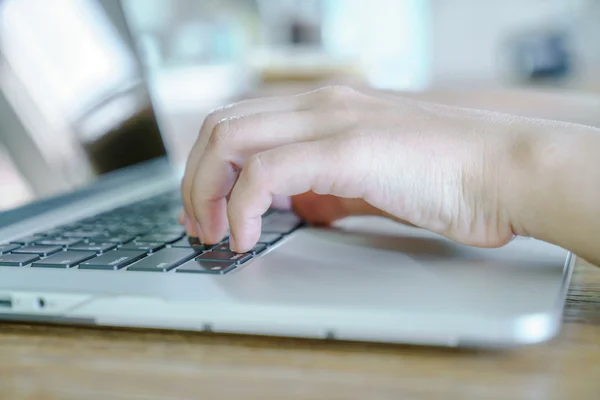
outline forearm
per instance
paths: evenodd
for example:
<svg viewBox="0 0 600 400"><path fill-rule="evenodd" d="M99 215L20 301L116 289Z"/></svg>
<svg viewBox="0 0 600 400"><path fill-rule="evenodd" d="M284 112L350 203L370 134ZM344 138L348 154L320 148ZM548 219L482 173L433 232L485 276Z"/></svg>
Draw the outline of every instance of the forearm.
<svg viewBox="0 0 600 400"><path fill-rule="evenodd" d="M595 264L600 265L600 129L577 125L538 121L529 124L530 133L526 135L529 139L516 141L510 158L513 167L506 186L510 193L506 195L510 200L515 233L529 236L558 245Z"/></svg>

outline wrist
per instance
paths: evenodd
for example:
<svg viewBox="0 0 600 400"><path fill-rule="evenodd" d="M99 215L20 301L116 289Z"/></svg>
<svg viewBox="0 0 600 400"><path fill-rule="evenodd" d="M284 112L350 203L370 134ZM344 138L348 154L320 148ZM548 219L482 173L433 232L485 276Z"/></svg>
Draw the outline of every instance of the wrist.
<svg viewBox="0 0 600 400"><path fill-rule="evenodd" d="M590 235L582 235L582 231L591 226L590 221L595 215L596 205L593 200L598 198L598 172L585 161L595 159L600 143L597 130L583 126L552 121L526 120L515 127L510 134L507 158L507 179L504 188L508 215L514 234L531 237L552 243L571 250L583 249L585 240L598 236L590 230Z"/></svg>
<svg viewBox="0 0 600 400"><path fill-rule="evenodd" d="M548 231L544 224L552 196L556 196L555 189L556 185L554 181L565 159L563 154L564 148L561 144L563 135L558 132L551 122L545 122L524 120L516 124L508 135L509 140L508 151L506 158L507 170L504 188L508 214L511 226L515 235L532 237L543 240L548 240Z"/></svg>

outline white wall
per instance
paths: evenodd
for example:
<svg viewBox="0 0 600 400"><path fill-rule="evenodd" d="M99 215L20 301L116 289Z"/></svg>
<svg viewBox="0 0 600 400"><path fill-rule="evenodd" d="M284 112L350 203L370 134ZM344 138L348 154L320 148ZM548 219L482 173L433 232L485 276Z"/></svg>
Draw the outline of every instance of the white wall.
<svg viewBox="0 0 600 400"><path fill-rule="evenodd" d="M588 30L596 29L595 40L588 40L588 45L583 47L586 71L593 67L588 64L599 58L593 55L598 52L600 34L597 30L600 19L600 2L593 0L583 1L551 0L430 0L432 16L432 31L433 52L432 81L435 86L444 86L460 84L477 85L499 85L506 79L506 59L502 58L506 41L514 33L556 24L561 21L565 21L578 29L578 40L585 38L590 39L591 32L584 34L582 30L585 25Z"/></svg>

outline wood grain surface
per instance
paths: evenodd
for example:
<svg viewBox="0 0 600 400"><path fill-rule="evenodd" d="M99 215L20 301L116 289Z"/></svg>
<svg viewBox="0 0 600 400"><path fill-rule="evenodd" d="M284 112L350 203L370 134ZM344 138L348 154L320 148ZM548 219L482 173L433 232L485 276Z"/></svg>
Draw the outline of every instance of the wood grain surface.
<svg viewBox="0 0 600 400"><path fill-rule="evenodd" d="M563 331L557 338L544 344L507 351L480 351L407 346L158 331L85 328L5 323L0 325L0 400L101 399L169 400L192 399L446 399L600 399L600 269L580 261L576 267L569 292Z"/></svg>

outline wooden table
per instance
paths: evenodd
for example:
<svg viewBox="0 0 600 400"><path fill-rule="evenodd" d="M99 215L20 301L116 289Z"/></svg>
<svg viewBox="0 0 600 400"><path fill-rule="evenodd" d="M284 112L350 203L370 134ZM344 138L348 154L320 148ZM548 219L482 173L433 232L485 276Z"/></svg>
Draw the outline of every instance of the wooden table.
<svg viewBox="0 0 600 400"><path fill-rule="evenodd" d="M565 312L566 325L559 337L545 344L509 351L473 351L393 345L354 343L139 330L118 330L18 324L0 324L0 400L99 399L173 400L188 399L351 399L418 399L480 398L535 399L600 399L600 269L580 261L575 269Z"/></svg>

